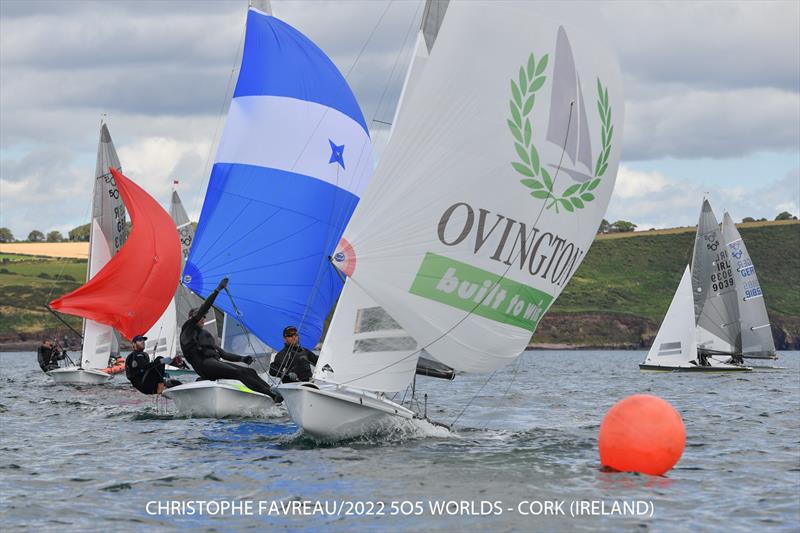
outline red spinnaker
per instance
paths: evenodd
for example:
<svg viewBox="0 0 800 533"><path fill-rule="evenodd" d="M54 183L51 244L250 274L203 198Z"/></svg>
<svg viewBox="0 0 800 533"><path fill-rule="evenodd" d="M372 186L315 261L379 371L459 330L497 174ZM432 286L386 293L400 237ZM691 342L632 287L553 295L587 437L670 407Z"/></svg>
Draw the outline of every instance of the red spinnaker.
<svg viewBox="0 0 800 533"><path fill-rule="evenodd" d="M110 168L131 219L132 229L128 239L116 255L85 285L49 303L51 308L63 313L80 316L112 327L129 339L148 330L159 318L175 295L181 272L181 250L179 238L175 224L167 212L145 191L115 169Z"/></svg>

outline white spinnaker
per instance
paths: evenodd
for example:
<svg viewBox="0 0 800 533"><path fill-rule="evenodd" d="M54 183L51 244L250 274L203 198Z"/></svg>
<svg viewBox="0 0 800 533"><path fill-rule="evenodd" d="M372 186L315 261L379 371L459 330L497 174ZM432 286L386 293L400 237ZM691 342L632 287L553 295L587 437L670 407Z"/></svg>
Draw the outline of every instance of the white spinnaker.
<svg viewBox="0 0 800 533"><path fill-rule="evenodd" d="M145 334L147 338L145 346L145 352L153 358L160 356L165 357L173 357L176 353L178 341L177 336L177 326L175 298L169 304L162 315Z"/></svg>
<svg viewBox="0 0 800 533"><path fill-rule="evenodd" d="M348 279L338 303L322 348L319 360L315 367L314 378L373 391L395 392L404 389L413 378L419 356L417 342L410 336L352 280Z"/></svg>
<svg viewBox="0 0 800 533"><path fill-rule="evenodd" d="M657 366L689 368L695 366L689 362L697 358L697 347L695 338L694 307L690 268L687 266L651 348L643 364Z"/></svg>
<svg viewBox="0 0 800 533"><path fill-rule="evenodd" d="M81 361L81 367L97 369L107 367L115 339L114 330L109 326L87 319L84 322L83 339ZM93 219L90 233L90 249L88 271L88 279L90 279L110 260L111 256L107 242L99 226L98 219Z"/></svg>
<svg viewBox="0 0 800 533"><path fill-rule="evenodd" d="M738 304L741 335L741 353L756 357L771 357L775 355L775 347L770 324L763 296L754 265L745 245L734 223L729 214L725 211L722 226L722 237L729 254L736 283L736 291Z"/></svg>
<svg viewBox="0 0 800 533"><path fill-rule="evenodd" d="M524 137L536 148L539 163L552 177L552 192L560 197L583 184L557 169L564 149L545 140L553 61L559 26L535 13L535 6L520 3L500 10L485 2L452 3L432 53L413 90L407 91L391 140L344 236L354 250L355 271L351 277L436 359L459 370L488 372L514 360L528 343L536 324L577 268L592 241L611 194L619 159L624 106L620 74L615 58L593 39L569 31L579 88L596 111L598 78L606 92L614 131L600 179L580 208L546 207L553 202L530 196L538 190L521 183L528 178L511 166L520 159L508 121L514 118L508 103L514 97L509 80L516 79L533 53L537 62L547 53L551 62L542 70L546 82L535 90L535 107L528 111L533 130ZM601 155L603 124L597 111L586 116L595 158ZM519 236L525 237L525 252L520 254Z"/></svg>

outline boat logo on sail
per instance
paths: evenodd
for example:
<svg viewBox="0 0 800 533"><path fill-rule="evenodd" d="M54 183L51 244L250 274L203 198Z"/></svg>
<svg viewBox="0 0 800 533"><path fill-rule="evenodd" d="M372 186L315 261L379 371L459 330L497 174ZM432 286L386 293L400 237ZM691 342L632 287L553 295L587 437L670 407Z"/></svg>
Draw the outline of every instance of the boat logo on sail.
<svg viewBox="0 0 800 533"><path fill-rule="evenodd" d="M520 66L518 76L511 79L510 117L507 121L512 137L518 160L511 162L512 167L525 178L519 180L534 198L545 201L545 208L572 214L595 200L594 190L600 185L608 166L614 128L612 122L607 87L597 78L597 109L601 124L601 144L598 155L594 158L580 78L575 66L571 47L564 28L559 26L552 75L553 83L546 137L546 141L559 147L568 157L558 161L540 161L539 153L533 141L532 118L536 94L547 83L549 55L545 54L537 61L532 52L526 62ZM566 174L571 180L563 187L557 187L560 173Z"/></svg>

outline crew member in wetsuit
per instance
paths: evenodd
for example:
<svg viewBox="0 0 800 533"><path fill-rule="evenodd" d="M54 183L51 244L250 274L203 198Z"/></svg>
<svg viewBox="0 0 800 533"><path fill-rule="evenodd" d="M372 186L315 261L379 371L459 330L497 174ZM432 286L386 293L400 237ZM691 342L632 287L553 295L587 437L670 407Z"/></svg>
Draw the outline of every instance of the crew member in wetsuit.
<svg viewBox="0 0 800 533"><path fill-rule="evenodd" d="M234 379L240 381L246 386L254 391L270 396L277 403L283 402L283 398L278 394L272 391L267 383L261 379L253 369L230 364L226 361L242 362L246 364L252 364L254 360L252 356L242 356L227 352L218 347L212 335L203 328L204 320L219 292L227 286L228 279L224 278L199 308L190 310L188 319L181 328L180 341L183 354L201 378L213 380L218 379Z"/></svg>
<svg viewBox="0 0 800 533"><path fill-rule="evenodd" d="M305 382L310 380L312 376L311 364L317 365L318 356L311 351L301 346L299 342L299 336L297 328L293 326L288 326L283 330L284 346L276 355L270 366L270 375L280 377L283 383L298 382Z"/></svg>
<svg viewBox="0 0 800 533"><path fill-rule="evenodd" d="M180 385L182 382L172 379L165 379L164 373L165 365L171 363L171 358L157 357L151 362L148 354L144 352L146 337L138 335L132 339L134 351L127 356L125 363L125 370L126 376L134 387L144 394L161 394L165 388Z"/></svg>
<svg viewBox="0 0 800 533"><path fill-rule="evenodd" d="M44 339L37 351L37 360L42 371L46 372L58 368L58 361L63 360L66 356L53 342L51 339Z"/></svg>

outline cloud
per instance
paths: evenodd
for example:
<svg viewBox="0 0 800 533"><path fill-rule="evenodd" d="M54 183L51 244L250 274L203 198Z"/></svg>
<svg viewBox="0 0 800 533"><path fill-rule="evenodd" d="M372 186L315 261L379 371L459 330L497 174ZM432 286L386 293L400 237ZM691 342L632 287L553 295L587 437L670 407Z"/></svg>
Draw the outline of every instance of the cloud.
<svg viewBox="0 0 800 533"><path fill-rule="evenodd" d="M657 172L636 171L623 165L619 170L614 192L605 217L608 221L625 220L634 222L640 231L651 228L665 228L696 225L703 197L708 197L719 220L726 209L737 222L746 217L774 219L781 211L788 211L794 215L800 214L800 168L791 169L781 177L765 183L760 187L753 190L740 186L710 186L696 182L664 176Z"/></svg>
<svg viewBox="0 0 800 533"><path fill-rule="evenodd" d="M181 193L191 216L196 217L213 152L236 77L246 1L25 1L1 0L0 5L0 218L16 233L25 236L31 229L66 228L83 223L90 194L99 119L106 113L125 170L144 182L160 201L175 175L181 180ZM626 114L623 155L624 165L609 216L661 226L695 222L696 197L709 187L698 181L677 181L666 172L642 174L635 163L656 159L735 158L763 152L799 153L800 141L800 2L544 2L535 2L536 10L569 26L591 30L613 47L619 56L625 82ZM376 121L391 121L416 34L422 2L340 1L274 2L274 13L312 38L347 75L380 150L386 141L386 126ZM796 205L781 177L786 169L766 169L784 198L769 200L772 190L757 191L756 185L716 191L744 213L774 218L778 205ZM68 202L52 197L56 190L71 195Z"/></svg>

